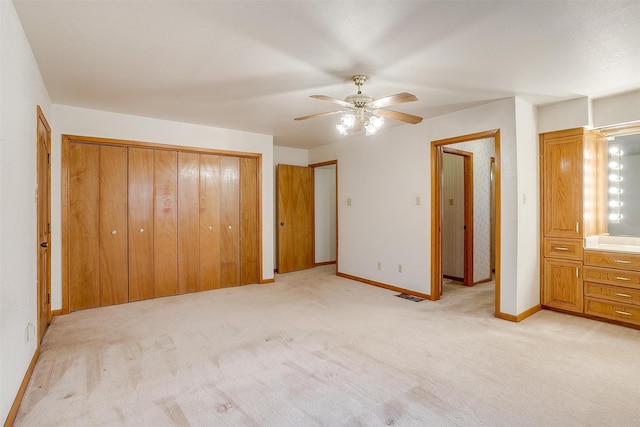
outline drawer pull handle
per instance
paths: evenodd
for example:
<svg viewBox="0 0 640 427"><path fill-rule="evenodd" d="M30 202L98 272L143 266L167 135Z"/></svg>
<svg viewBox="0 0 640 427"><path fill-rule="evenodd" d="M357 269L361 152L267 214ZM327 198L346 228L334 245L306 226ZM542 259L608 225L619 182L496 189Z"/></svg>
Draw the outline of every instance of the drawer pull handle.
<svg viewBox="0 0 640 427"><path fill-rule="evenodd" d="M628 312L617 310L615 310L615 313L622 315L629 316L633 315L632 314Z"/></svg>
<svg viewBox="0 0 640 427"><path fill-rule="evenodd" d="M631 264L631 261L625 260L617 260L617 259L613 261L616 263L627 264Z"/></svg>
<svg viewBox="0 0 640 427"><path fill-rule="evenodd" d="M630 298L631 296L632 295L621 293L617 293L616 291L615 295L621 297Z"/></svg>
<svg viewBox="0 0 640 427"><path fill-rule="evenodd" d="M567 251L570 249L566 247L554 247L555 250L562 251Z"/></svg>
<svg viewBox="0 0 640 427"><path fill-rule="evenodd" d="M615 279L623 281L630 281L631 279L626 277L616 276L615 275Z"/></svg>

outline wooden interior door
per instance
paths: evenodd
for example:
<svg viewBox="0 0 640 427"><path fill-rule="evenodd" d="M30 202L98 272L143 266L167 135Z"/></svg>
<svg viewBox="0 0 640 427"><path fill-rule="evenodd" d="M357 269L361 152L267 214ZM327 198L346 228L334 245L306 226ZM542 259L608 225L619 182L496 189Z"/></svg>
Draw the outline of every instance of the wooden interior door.
<svg viewBox="0 0 640 427"><path fill-rule="evenodd" d="M238 157L224 156L221 159L221 229L221 246L220 250L221 268L221 287L225 287L236 286L240 284L240 246L239 242L240 234L239 226L240 224L240 214L239 210L240 194L239 181L240 183L240 163Z"/></svg>
<svg viewBox="0 0 640 427"><path fill-rule="evenodd" d="M313 216L313 168L279 164L277 168L277 225L278 272L282 273L314 267Z"/></svg>
<svg viewBox="0 0 640 427"><path fill-rule="evenodd" d="M127 181L127 151L126 147L121 147L102 145L100 149L99 198L100 232L100 251L99 255L100 263L99 277L100 289L100 306L104 306L123 303L128 301L128 272Z"/></svg>
<svg viewBox="0 0 640 427"><path fill-rule="evenodd" d="M258 160L255 158L240 158L240 208L241 212L240 235L240 258L241 266L240 270L241 274L240 283L242 285L259 283L259 230L258 189Z"/></svg>
<svg viewBox="0 0 640 427"><path fill-rule="evenodd" d="M38 253L37 258L38 272L37 276L38 284L38 341L41 341L51 320L51 310L50 297L51 287L50 283L51 275L50 228L51 217L50 202L50 152L51 130L39 106L37 112L37 179L38 184L37 203L37 211Z"/></svg>
<svg viewBox="0 0 640 427"><path fill-rule="evenodd" d="M68 177L68 256L69 274L68 278L69 298L69 310L73 311L100 306L99 281L99 186L100 146L73 142L69 144Z"/></svg>
<svg viewBox="0 0 640 427"><path fill-rule="evenodd" d="M199 194L200 198L199 207L200 211L199 226L200 231L199 244L200 290L211 290L220 288L220 254L221 224L220 220L221 210L221 155L200 154L200 187Z"/></svg>
<svg viewBox="0 0 640 427"><path fill-rule="evenodd" d="M154 298L154 185L154 150L134 147L128 149L128 205L129 231L128 235L129 241L129 301Z"/></svg>
<svg viewBox="0 0 640 427"><path fill-rule="evenodd" d="M200 233L199 221L200 213L199 203L200 199L199 191L200 177L200 154L182 152L178 154L178 293L198 292L200 285L200 257L199 253L200 247L199 237Z"/></svg>
<svg viewBox="0 0 640 427"><path fill-rule="evenodd" d="M154 288L155 297L173 295L177 293L178 270L177 255L177 153L173 151L154 149Z"/></svg>

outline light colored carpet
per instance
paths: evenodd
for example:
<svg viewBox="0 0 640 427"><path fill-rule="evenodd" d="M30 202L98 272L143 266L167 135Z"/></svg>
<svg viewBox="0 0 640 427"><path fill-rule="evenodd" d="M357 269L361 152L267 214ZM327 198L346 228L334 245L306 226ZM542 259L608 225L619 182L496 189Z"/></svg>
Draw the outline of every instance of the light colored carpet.
<svg viewBox="0 0 640 427"><path fill-rule="evenodd" d="M552 426L585 425L636 426L640 424L640 331L547 311L543 311L518 324L493 318L493 282L471 287L446 287L442 301L411 302L394 296L393 292L333 276L334 265L319 268L276 276L276 283L241 287L139 302L78 312L56 318L45 337L42 352L17 417L16 426L56 425L67 426L117 425L296 426L408 426L453 425Z"/></svg>

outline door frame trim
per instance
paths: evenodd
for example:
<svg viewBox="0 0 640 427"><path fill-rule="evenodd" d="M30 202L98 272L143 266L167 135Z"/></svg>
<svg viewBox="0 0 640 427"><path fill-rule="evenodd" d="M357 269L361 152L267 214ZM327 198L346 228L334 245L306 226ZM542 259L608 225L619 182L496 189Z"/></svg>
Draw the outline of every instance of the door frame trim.
<svg viewBox="0 0 640 427"><path fill-rule="evenodd" d="M495 234L495 262L496 266L495 279L495 303L494 314L497 318L501 314L500 307L501 247L500 243L501 239L501 207L500 140L500 128L451 138L432 141L430 146L431 166L431 290L430 294L431 300L439 300L442 278L442 154L444 146L464 142L481 139L494 138L495 154L495 214L496 227Z"/></svg>
<svg viewBox="0 0 640 427"><path fill-rule="evenodd" d="M37 282L37 324L38 348L44 335L40 336L41 327L41 323L46 320L41 318L41 305L43 302L43 298L49 298L48 303L48 312L46 321L48 325L52 319L50 296L51 292L51 231L50 227L51 221L51 164L50 160L51 152L51 128L40 106L37 104L36 120L36 147L37 183L40 184L40 143L38 131L41 122L47 132L47 151L48 155L47 164L47 182L48 188L46 205L47 203L47 239L48 245L46 259L47 266L46 270L47 290L47 295L42 295L40 281ZM38 199L36 208L37 212L37 228L38 234L41 226L39 222L40 214L40 189L38 188L37 193ZM38 266L38 279L40 279L39 250L40 252L40 236L38 235L37 238L36 254Z"/></svg>
<svg viewBox="0 0 640 427"><path fill-rule="evenodd" d="M463 157L463 177L464 175L463 192L464 196L463 211L464 223L466 227L463 234L464 240L463 244L464 248L463 265L463 286L474 286L474 262L473 258L474 238L474 214L473 169L473 153L466 151L450 148L443 147L443 153L446 153Z"/></svg>

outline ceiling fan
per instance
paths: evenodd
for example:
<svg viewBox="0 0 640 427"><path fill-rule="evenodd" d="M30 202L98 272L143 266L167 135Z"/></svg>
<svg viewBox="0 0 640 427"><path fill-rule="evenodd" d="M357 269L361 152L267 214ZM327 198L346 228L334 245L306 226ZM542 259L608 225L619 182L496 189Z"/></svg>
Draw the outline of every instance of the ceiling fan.
<svg viewBox="0 0 640 427"><path fill-rule="evenodd" d="M338 114L342 114L340 123L335 126L342 135L348 135L348 131L359 131L364 129L367 135L373 135L381 128L385 118L396 120L412 124L420 123L423 119L418 116L386 109L385 107L407 102L417 101L417 97L412 94L405 92L376 99L369 95L362 93L361 88L367 79L366 75L356 75L351 78L358 89L357 94L348 95L344 100L322 95L310 95L313 98L329 102L345 107L344 109L298 117L293 120L302 120Z"/></svg>

